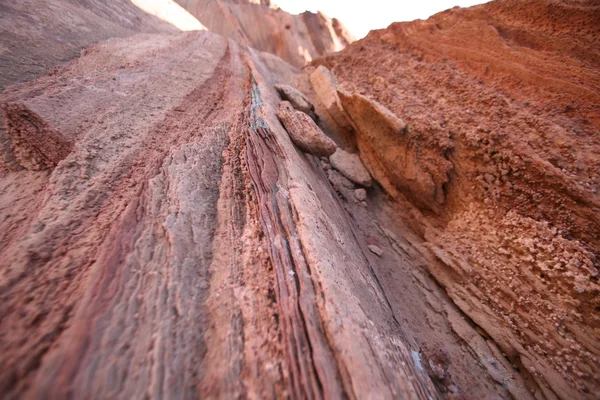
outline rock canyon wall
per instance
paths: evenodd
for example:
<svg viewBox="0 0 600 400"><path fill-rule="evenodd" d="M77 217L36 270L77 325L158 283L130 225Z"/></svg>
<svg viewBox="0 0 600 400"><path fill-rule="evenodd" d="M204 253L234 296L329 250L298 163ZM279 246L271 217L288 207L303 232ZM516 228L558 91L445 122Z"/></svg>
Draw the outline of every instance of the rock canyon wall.
<svg viewBox="0 0 600 400"><path fill-rule="evenodd" d="M183 2L179 3L215 32L181 32L148 14L133 18L139 26L107 30L114 38L86 47L79 58L45 72L81 47L105 38L89 24L62 20L67 28L90 27L88 39L78 33L64 41L71 47L34 46L31 53L17 51L22 37L1 41L4 71L39 62L30 72L8 78L1 96L8 145L0 149L7 162L0 175L0 388L4 398L229 398L592 399L600 396L599 300L600 172L600 7L592 1L505 0L465 9L454 8L423 21L396 23L334 53L345 36L337 23L319 15L288 16L267 2ZM0 23L34 29L25 1ZM131 5L115 1L101 4L112 12ZM128 21L106 11L103 15L121 27ZM29 43L51 43L59 36L39 37ZM298 44L311 56L296 59ZM268 21L258 29L249 22L259 18ZM48 48L49 59L37 54Z"/></svg>
<svg viewBox="0 0 600 400"><path fill-rule="evenodd" d="M353 148L358 150L368 170L398 205L395 210L424 241L417 246L427 260L424 265L464 313L483 330L482 336L494 340L511 362L549 398L593 398L599 394L598 340L600 333L598 275L600 240L600 95L600 8L595 2L499 1L467 9L451 9L424 21L392 24L387 30L371 32L368 37L340 53L316 61L332 69L339 81L338 98L353 128ZM398 127L388 122L390 113L402 121Z"/></svg>
<svg viewBox="0 0 600 400"><path fill-rule="evenodd" d="M324 54L341 50L350 43L354 41L353 37L336 18L332 19L321 13L306 12L299 15L292 15L267 2L249 2L245 0L177 0L177 2L192 14L211 31L232 39L239 43L253 47L259 50L274 54L296 67L301 67L315 58Z"/></svg>

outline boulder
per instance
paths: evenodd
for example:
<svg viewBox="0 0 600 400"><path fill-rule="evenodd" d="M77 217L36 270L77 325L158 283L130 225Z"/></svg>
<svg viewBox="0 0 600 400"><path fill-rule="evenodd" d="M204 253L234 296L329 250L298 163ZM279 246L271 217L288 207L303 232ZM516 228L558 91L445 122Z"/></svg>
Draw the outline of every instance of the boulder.
<svg viewBox="0 0 600 400"><path fill-rule="evenodd" d="M370 174L364 166L358 154L354 153L349 153L339 148L329 158L332 166L352 181L362 186L368 187L372 185L372 180Z"/></svg>
<svg viewBox="0 0 600 400"><path fill-rule="evenodd" d="M290 102L286 101L282 101L278 107L277 115L283 124L291 139L299 148L305 152L315 156L330 156L335 153L337 147L333 140L326 136L311 118L306 114L293 108Z"/></svg>

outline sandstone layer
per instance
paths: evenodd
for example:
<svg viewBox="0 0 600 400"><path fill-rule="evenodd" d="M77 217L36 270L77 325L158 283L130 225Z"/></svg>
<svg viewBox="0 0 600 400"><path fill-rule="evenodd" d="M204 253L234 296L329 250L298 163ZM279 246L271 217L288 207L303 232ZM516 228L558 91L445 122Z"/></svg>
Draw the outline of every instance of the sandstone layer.
<svg viewBox="0 0 600 400"><path fill-rule="evenodd" d="M0 5L0 91L11 84L35 78L48 72L52 67L63 64L78 56L88 46L99 41L114 37L125 37L138 33L166 33L184 30L203 30L208 29L197 20L205 21L212 31L264 51L278 55L298 67L304 66L306 62L325 53L340 50L354 39L338 21L321 14L304 13L300 16L293 16L271 6L269 1L257 1L239 0L179 1L180 5L172 0L42 0L34 2L23 0L16 0ZM21 166L10 149L12 145L5 133L3 118L0 113L0 165L0 170L6 169L19 170ZM182 6L186 6L196 17L188 13Z"/></svg>
<svg viewBox="0 0 600 400"><path fill-rule="evenodd" d="M58 153L53 146L37 146L35 156L54 160L44 165L50 175L42 190L29 196L26 217L9 213L11 205L3 209L2 233L1 268L2 360L0 388L7 397L96 398L178 397L337 398L370 393L374 396L424 398L437 396L434 387L399 334L400 327L370 266L374 260L324 178L318 162L296 149L275 114L280 101L272 78L279 73L296 73L294 68L280 61L274 74L255 51L207 32L173 35L145 35L105 42L87 49L85 56L48 76L9 88L3 95L10 136L20 135L33 116L44 124L40 137L55 132L68 147ZM3 198L17 191L7 180L13 173L4 178ZM20 161L33 154L25 150Z"/></svg>
<svg viewBox="0 0 600 400"><path fill-rule="evenodd" d="M420 238L412 244L427 260L424 265L466 315L480 328L482 337L495 343L541 397L596 398L600 393L600 332L598 271L600 264L600 46L600 7L593 1L498 1L466 9L451 9L424 21L392 24L387 30L375 31L343 52L320 59L316 64L330 68L337 77L339 99L351 122L354 145L373 177L394 200L393 212ZM405 129L394 129L389 120L389 111L407 124Z"/></svg>
<svg viewBox="0 0 600 400"><path fill-rule="evenodd" d="M152 18L151 29L160 33L110 39L87 48L80 57L36 79L8 87L0 96L10 147L0 149L18 168L0 170L0 392L6 398L221 398L594 399L600 395L599 337L600 139L599 7L591 1L499 1L467 9L453 9L423 21L395 24L299 70L305 60L277 58L308 39L299 19L272 8L269 1L188 2L223 29L224 37L205 31L175 33ZM329 155L336 145L341 158L314 157L295 144L290 136L307 134L326 140ZM283 97L292 96L311 116L288 107L284 116L295 116L289 127L276 115ZM127 5L115 2L72 2L102 8L108 21L125 21L113 12ZM272 34L288 20L298 24L282 44ZM41 75L58 60L40 56L30 53L44 66L28 77ZM3 68L16 71L23 55L15 49ZM23 26L34 31L34 14L23 12ZM64 47L48 45L49 54L62 54ZM131 36L140 26L115 36ZM266 15L267 25L253 23Z"/></svg>
<svg viewBox="0 0 600 400"><path fill-rule="evenodd" d="M312 60L327 53L338 51L342 49L354 40L353 36L348 32L338 20L330 18L322 13L316 13L306 12L299 15L292 15L264 1L230 0L177 0L177 2L193 15L205 26L211 31L232 39L238 42L278 56L289 63L297 67L301 67Z"/></svg>
<svg viewBox="0 0 600 400"><path fill-rule="evenodd" d="M46 73L53 67L67 62L79 56L81 51L93 43L113 37L124 37L141 32L176 32L180 30L155 16L143 11L128 0L112 0L107 2L90 0L77 1L71 0L43 0L37 1L15 0L0 4L0 93L7 85L32 79ZM3 115L0 114L0 171L6 168L13 169L21 169L19 164L10 150L11 144L5 133ZM158 12L162 7L154 7Z"/></svg>

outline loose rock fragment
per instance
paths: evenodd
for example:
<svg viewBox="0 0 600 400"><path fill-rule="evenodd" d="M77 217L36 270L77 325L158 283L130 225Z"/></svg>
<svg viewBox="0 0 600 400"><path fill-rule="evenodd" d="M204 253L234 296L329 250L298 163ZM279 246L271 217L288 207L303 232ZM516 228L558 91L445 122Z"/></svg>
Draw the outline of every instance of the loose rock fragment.
<svg viewBox="0 0 600 400"><path fill-rule="evenodd" d="M299 148L308 153L317 156L330 156L335 153L337 147L334 141L325 135L310 117L306 114L293 108L290 102L286 101L281 101L277 114L285 127L291 139Z"/></svg>
<svg viewBox="0 0 600 400"><path fill-rule="evenodd" d="M310 79L312 86L320 100L337 124L343 128L348 129L352 128L346 113L343 108L338 93L338 84L334 75L330 70L323 66L320 66L311 74Z"/></svg>
<svg viewBox="0 0 600 400"><path fill-rule="evenodd" d="M368 245L369 250L373 253L380 257L383 255L383 250L377 246L375 245Z"/></svg>
<svg viewBox="0 0 600 400"><path fill-rule="evenodd" d="M359 185L368 187L371 186L372 181L369 173L364 166L358 155L350 153L338 148L334 154L330 156L330 161L333 167L342 173L346 177Z"/></svg>
<svg viewBox="0 0 600 400"><path fill-rule="evenodd" d="M390 195L400 190L422 207L438 213L445 202L444 185L449 181L454 165L446 156L446 152L453 148L453 141L448 135L443 141L441 136L430 139L432 145L426 145L419 135L419 129L410 130L402 118L377 101L358 93L349 93L339 89L337 93L345 111L350 117L355 129L358 146L375 180L379 182Z"/></svg>
<svg viewBox="0 0 600 400"><path fill-rule="evenodd" d="M371 118L379 122L383 129L386 129L392 132L399 133L406 133L408 127L405 121L399 117L382 104L359 93L350 93L346 91L338 89L337 91L338 97L342 106L350 102L360 103L367 106L362 106L372 114Z"/></svg>
<svg viewBox="0 0 600 400"><path fill-rule="evenodd" d="M353 182L349 180L339 172L331 168L327 173L328 179L333 187L338 193L342 194L348 191L353 191L355 187Z"/></svg>
<svg viewBox="0 0 600 400"><path fill-rule="evenodd" d="M289 85L279 84L274 86L278 92L281 96L283 100L289 101L294 108L307 114L314 110L314 107L302 92L295 88Z"/></svg>
<svg viewBox="0 0 600 400"><path fill-rule="evenodd" d="M367 198L367 194L365 189L361 188L354 190L354 195L357 200L360 201L365 201Z"/></svg>

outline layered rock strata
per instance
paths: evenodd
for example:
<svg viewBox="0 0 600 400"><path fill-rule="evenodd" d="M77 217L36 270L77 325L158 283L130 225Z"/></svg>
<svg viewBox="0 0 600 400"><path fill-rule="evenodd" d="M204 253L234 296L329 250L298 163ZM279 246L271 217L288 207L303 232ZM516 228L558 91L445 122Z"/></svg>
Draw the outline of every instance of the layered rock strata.
<svg viewBox="0 0 600 400"><path fill-rule="evenodd" d="M454 9L425 20L393 25L301 70L274 56L207 32L132 36L92 45L79 59L30 82L12 86L2 94L2 107L13 149L7 150L21 170L0 172L0 391L7 398L439 398L593 399L599 396L598 249L600 233L598 112L598 6L589 2L543 1L499 1L468 9ZM325 135L364 169L363 179L354 179L336 156L316 158L296 144L277 115L283 86L311 105L310 116L289 107L286 113L303 118L294 133ZM268 1L240 7L269 7Z"/></svg>
<svg viewBox="0 0 600 400"><path fill-rule="evenodd" d="M600 392L599 306L600 206L599 108L600 57L597 42L600 32L600 8L595 2L498 1L471 8L449 10L424 21L392 24L387 30L375 31L342 52L321 59L315 64L331 69L336 78L338 98L351 124L354 144L371 175L394 200L393 213L420 238L411 245L427 260L424 265L461 309L480 329L482 339L493 342L523 375L535 396L550 398L595 398ZM322 87L334 93L329 82Z"/></svg>
<svg viewBox="0 0 600 400"><path fill-rule="evenodd" d="M324 54L341 50L355 39L338 20L332 19L321 13L306 12L299 15L292 15L270 4L255 4L246 0L177 0L178 3L193 15L205 26L211 31L232 39L238 42L275 55L297 67L301 67L312 60Z"/></svg>
<svg viewBox="0 0 600 400"><path fill-rule="evenodd" d="M42 191L28 199L36 208L4 241L0 251L2 336L1 391L8 397L186 397L330 398L372 396L379 397L436 398L434 385L412 354L377 279L367 247L330 188L316 159L298 152L275 114L280 100L271 80L274 75L257 52L210 33L199 32L169 36L145 35L105 42L90 48L82 58L48 76L10 88L3 94L10 135L18 131L33 113L51 132L59 132L70 145L58 154L50 145L35 150L54 163L47 163L49 178ZM294 68L280 61L277 68L294 72ZM12 222L10 215L2 221L3 228Z"/></svg>

